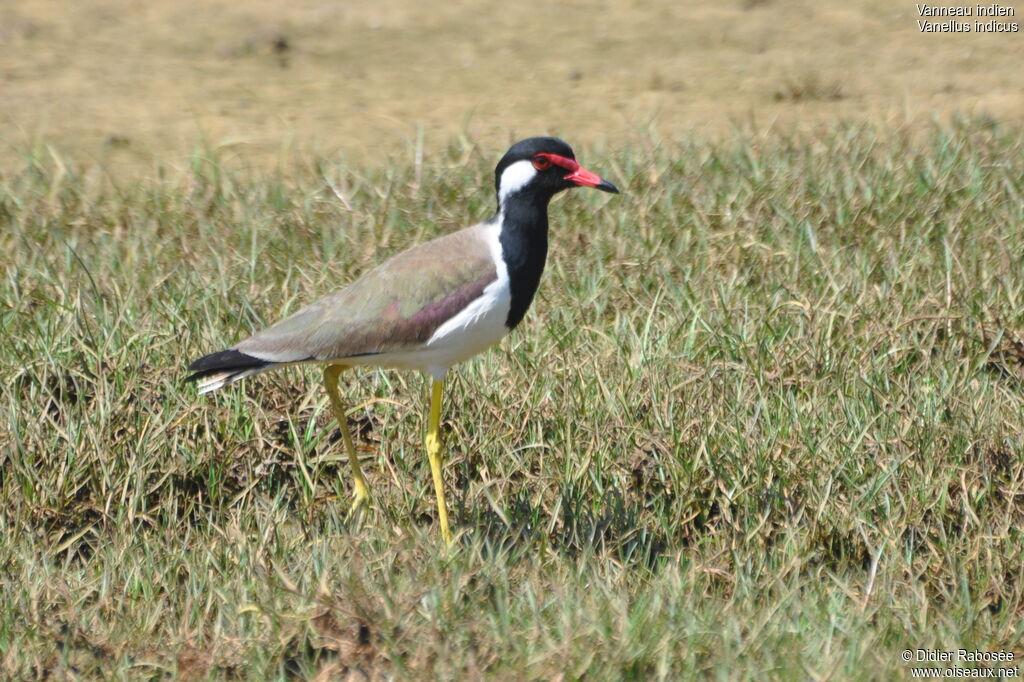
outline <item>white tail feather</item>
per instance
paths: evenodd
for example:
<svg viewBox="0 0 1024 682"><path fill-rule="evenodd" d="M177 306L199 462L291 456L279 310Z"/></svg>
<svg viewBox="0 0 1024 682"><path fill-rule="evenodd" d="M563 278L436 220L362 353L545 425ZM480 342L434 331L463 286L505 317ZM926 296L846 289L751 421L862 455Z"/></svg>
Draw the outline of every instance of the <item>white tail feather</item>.
<svg viewBox="0 0 1024 682"><path fill-rule="evenodd" d="M234 371L228 370L207 376L198 381L198 395L208 393L234 383L248 377L256 375L280 366L275 364L270 364L265 366L241 371Z"/></svg>

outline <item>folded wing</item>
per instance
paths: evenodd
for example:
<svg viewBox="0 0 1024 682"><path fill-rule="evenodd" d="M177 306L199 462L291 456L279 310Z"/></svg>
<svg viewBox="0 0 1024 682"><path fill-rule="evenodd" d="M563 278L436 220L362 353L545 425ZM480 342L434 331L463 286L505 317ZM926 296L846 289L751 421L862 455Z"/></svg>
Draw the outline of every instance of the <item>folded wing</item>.
<svg viewBox="0 0 1024 682"><path fill-rule="evenodd" d="M432 241L399 254L343 289L320 300L229 349L264 362L275 363L334 360L380 353L413 350L423 345L441 325L479 297L487 286L497 279L496 266L482 226L476 226Z"/></svg>

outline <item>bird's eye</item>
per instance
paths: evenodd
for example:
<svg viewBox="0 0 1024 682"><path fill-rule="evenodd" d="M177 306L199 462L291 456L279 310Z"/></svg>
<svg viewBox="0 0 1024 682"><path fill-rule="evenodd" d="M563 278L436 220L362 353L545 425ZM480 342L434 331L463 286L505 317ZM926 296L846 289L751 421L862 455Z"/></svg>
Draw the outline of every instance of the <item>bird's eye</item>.
<svg viewBox="0 0 1024 682"><path fill-rule="evenodd" d="M551 160L547 157L540 155L536 155L532 160L533 166L538 170L542 171L550 168L551 164Z"/></svg>

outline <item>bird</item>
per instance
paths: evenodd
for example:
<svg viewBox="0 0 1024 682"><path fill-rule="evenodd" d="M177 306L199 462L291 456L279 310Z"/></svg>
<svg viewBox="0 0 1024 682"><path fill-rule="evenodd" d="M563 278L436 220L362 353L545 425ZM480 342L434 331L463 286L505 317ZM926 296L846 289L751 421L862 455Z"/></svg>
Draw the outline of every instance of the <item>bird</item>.
<svg viewBox="0 0 1024 682"><path fill-rule="evenodd" d="M205 355L191 363L186 381L197 382L200 395L264 372L296 364L323 365L323 382L348 455L353 481L352 511L370 503L370 492L358 460L338 387L341 373L356 366L419 370L432 380L425 447L432 474L442 538L447 545L453 543L443 488L440 422L444 383L450 368L491 347L520 324L532 302L548 257L548 206L553 196L570 188L585 187L616 194L620 191L610 182L579 165L570 146L556 137L532 137L513 144L495 167L496 212L487 220L402 251L342 288L224 350Z"/></svg>

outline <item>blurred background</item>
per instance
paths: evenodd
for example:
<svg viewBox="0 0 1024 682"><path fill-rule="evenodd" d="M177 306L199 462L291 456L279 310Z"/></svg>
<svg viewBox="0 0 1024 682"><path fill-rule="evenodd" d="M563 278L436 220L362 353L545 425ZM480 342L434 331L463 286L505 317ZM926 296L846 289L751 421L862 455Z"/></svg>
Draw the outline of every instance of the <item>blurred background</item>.
<svg viewBox="0 0 1024 682"><path fill-rule="evenodd" d="M182 163L200 143L246 165L265 166L307 155L335 155L356 161L405 152L418 143L428 154L461 135L499 150L511 139L542 133L559 134L575 145L628 145L648 136L723 135L739 126L758 132L813 127L843 118L906 126L959 112L1018 122L1024 114L1024 85L1019 77L1024 49L1022 33L922 34L917 3L886 0L724 0L716 2L575 0L508 3L292 0L138 2L134 0L7 0L0 9L0 167L21 166L27 151L43 142L77 163L129 166Z"/></svg>

